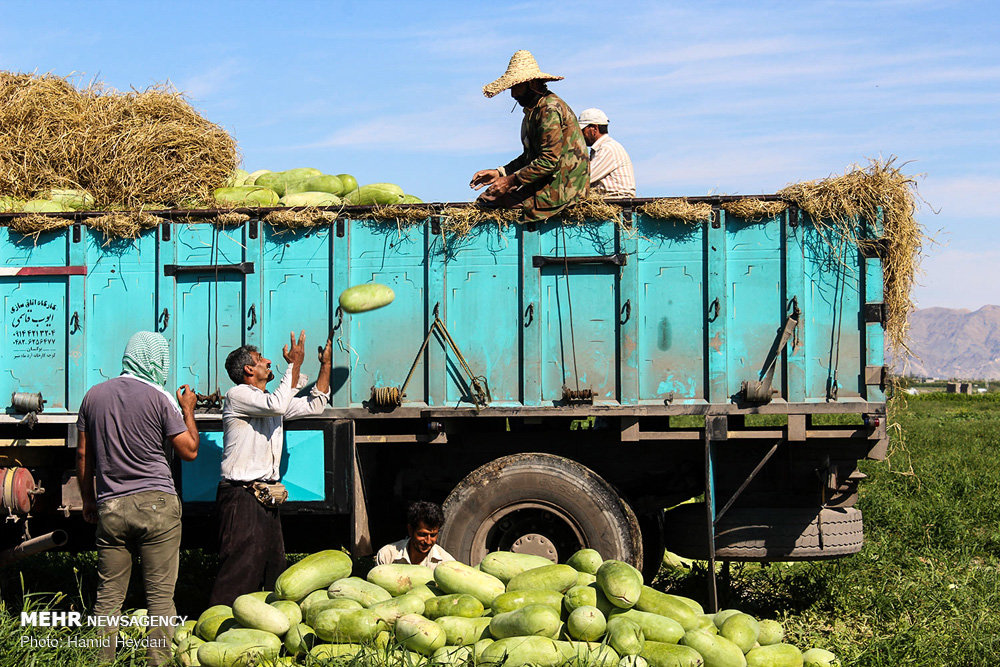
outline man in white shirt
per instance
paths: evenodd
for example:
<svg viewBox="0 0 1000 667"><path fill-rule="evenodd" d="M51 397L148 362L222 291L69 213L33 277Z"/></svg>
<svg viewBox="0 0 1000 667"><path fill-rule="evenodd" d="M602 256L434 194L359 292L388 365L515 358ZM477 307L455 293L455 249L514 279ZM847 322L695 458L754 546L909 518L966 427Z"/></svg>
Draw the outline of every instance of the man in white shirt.
<svg viewBox="0 0 1000 667"><path fill-rule="evenodd" d="M277 577L286 566L278 503L264 504L253 491L254 482L275 483L279 481L283 442L283 421L321 413L329 401L331 362L331 340L319 354L320 368L316 382L307 396L297 397L296 393L307 381L300 371L304 356L305 335L302 331L297 343L292 332L290 345L283 348L283 356L288 365L274 393L266 392L266 385L274 376L270 369L271 361L263 357L254 346L242 346L229 354L226 361L226 371L236 385L226 393L223 415L223 457L221 465L222 477L217 493L216 508L219 519L219 547L220 567L210 598L210 603L231 605L238 595L261 590L271 590Z"/></svg>
<svg viewBox="0 0 1000 667"><path fill-rule="evenodd" d="M618 198L636 196L636 185L632 163L623 146L608 135L609 119L604 112L596 108L590 108L583 111L578 119L586 144L591 147L590 154L590 187L593 192L603 197Z"/></svg>
<svg viewBox="0 0 1000 667"><path fill-rule="evenodd" d="M376 561L378 565L393 563L403 563L423 565L433 569L441 562L456 560L435 542L444 521L443 511L438 504L422 501L411 503L407 511L407 527L408 537L396 542L384 546L376 553Z"/></svg>

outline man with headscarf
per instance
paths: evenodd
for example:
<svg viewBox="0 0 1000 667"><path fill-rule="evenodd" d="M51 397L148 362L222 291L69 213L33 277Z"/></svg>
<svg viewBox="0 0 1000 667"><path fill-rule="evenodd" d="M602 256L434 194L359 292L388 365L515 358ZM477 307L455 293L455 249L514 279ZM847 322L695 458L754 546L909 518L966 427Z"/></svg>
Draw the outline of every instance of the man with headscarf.
<svg viewBox="0 0 1000 667"><path fill-rule="evenodd" d="M169 346L161 334L142 330L131 337L124 352L122 374L92 387L83 398L78 415L77 474L83 501L84 520L97 524L98 585L94 616L119 616L126 595L134 556L141 556L149 617L176 616L173 597L177 577L181 534L181 509L171 472L173 453L188 461L197 458L199 437L194 417L196 394L185 384L176 391L176 399L163 389L169 369ZM170 662L170 640L174 629L168 625L153 626L148 638L147 658L151 666ZM102 658L114 661L118 630L116 625L102 628Z"/></svg>
<svg viewBox="0 0 1000 667"><path fill-rule="evenodd" d="M529 50L519 50L512 56L505 74L482 88L489 99L509 88L513 98L522 106L524 114L521 126L522 154L506 165L493 169L480 170L474 175L469 187L477 190L485 186L490 186L476 201L479 205L491 208L521 208L525 222L541 221L549 218L576 201L587 196L589 183L588 151L576 116L567 104L547 88L546 82L560 80L564 77L543 73Z"/></svg>

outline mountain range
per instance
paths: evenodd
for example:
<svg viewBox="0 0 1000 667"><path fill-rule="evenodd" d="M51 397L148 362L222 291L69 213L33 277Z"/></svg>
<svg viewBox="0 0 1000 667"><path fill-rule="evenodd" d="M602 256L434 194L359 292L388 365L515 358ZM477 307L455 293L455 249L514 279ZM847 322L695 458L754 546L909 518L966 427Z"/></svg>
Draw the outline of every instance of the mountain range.
<svg viewBox="0 0 1000 667"><path fill-rule="evenodd" d="M923 377L943 379L1000 379L1000 305L986 305L975 311L937 307L916 310L910 316L910 354L901 356L891 362L894 373L916 377Z"/></svg>

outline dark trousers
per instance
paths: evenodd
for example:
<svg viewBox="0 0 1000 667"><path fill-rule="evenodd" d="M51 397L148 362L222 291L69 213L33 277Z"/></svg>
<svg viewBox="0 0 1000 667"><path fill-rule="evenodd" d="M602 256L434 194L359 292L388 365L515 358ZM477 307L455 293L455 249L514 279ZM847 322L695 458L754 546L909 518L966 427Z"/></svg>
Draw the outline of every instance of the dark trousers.
<svg viewBox="0 0 1000 667"><path fill-rule="evenodd" d="M265 507L255 498L251 491L243 486L222 481L217 490L216 509L218 517L220 567L213 587L209 605L231 605L239 595L262 590L273 590L276 578L286 567L285 555L279 509Z"/></svg>

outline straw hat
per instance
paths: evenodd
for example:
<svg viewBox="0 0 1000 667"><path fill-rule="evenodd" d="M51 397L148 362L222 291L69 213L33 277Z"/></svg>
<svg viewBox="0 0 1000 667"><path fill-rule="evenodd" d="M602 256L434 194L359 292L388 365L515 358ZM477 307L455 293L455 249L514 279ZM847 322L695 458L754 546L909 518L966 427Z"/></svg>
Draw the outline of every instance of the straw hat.
<svg viewBox="0 0 1000 667"><path fill-rule="evenodd" d="M491 98L504 91L518 84L534 80L551 81L561 80L565 78L541 72L533 55L528 50L519 50L513 54L508 65L506 72L499 78L483 87L484 96Z"/></svg>

